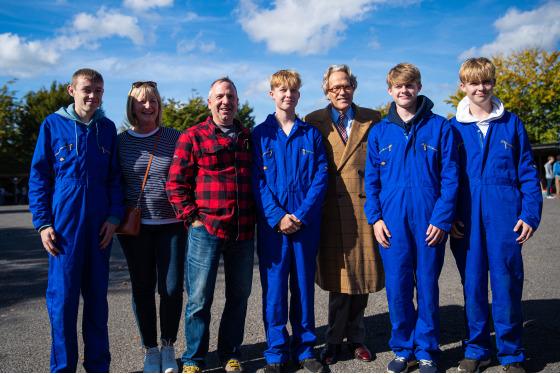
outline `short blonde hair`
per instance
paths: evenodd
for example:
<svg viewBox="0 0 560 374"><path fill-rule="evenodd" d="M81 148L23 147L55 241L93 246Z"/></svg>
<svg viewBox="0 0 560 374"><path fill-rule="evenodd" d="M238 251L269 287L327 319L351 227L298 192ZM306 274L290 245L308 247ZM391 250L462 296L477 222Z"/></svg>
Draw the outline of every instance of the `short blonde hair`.
<svg viewBox="0 0 560 374"><path fill-rule="evenodd" d="M134 127L138 125L138 122L134 114L134 101L141 97L146 98L155 98L158 104L158 115L156 119L156 125L161 127L162 121L162 101L161 97L157 88L147 84L143 84L138 87L133 86L130 90L128 94L127 104L126 108L127 112L127 119L130 125Z"/></svg>
<svg viewBox="0 0 560 374"><path fill-rule="evenodd" d="M347 74L349 78L351 84L354 90L356 90L358 85L356 76L352 74L349 66L344 64L340 65L335 64L328 67L324 74L322 84L322 88L325 95L328 95L328 90L330 89L329 84L329 79L331 74L335 72L342 72Z"/></svg>
<svg viewBox="0 0 560 374"><path fill-rule="evenodd" d="M284 85L286 88L299 90L301 86L302 82L300 75L296 72L292 70L280 70L270 76L270 86L272 91L275 88Z"/></svg>
<svg viewBox="0 0 560 374"><path fill-rule="evenodd" d="M480 57L478 58L471 58L466 60L461 66L459 72L459 78L462 83L467 83L471 82L476 83L495 79L495 67L489 59L484 57Z"/></svg>
<svg viewBox="0 0 560 374"><path fill-rule="evenodd" d="M419 69L412 64L408 63L400 63L391 69L387 76L387 83L389 88L390 88L396 85L406 85L414 83L421 84L421 75Z"/></svg>

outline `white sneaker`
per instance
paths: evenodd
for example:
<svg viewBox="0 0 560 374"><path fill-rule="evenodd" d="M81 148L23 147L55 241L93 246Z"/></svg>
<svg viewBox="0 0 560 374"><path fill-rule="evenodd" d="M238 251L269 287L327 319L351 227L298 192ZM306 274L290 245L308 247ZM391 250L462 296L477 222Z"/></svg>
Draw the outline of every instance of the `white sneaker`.
<svg viewBox="0 0 560 374"><path fill-rule="evenodd" d="M549 195L548 194L547 199L554 199L555 197L551 195Z"/></svg>
<svg viewBox="0 0 560 374"><path fill-rule="evenodd" d="M154 347L146 350L144 358L144 364L143 373L161 373L161 356L158 347Z"/></svg>
<svg viewBox="0 0 560 374"><path fill-rule="evenodd" d="M165 345L161 347L161 371L164 373L178 373L178 368L175 356L174 346L165 346Z"/></svg>

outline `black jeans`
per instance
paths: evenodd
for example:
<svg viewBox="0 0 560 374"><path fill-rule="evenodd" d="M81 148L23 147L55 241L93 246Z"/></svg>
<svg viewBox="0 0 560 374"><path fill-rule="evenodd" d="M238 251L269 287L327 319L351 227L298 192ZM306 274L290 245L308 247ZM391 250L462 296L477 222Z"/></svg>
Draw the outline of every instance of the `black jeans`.
<svg viewBox="0 0 560 374"><path fill-rule="evenodd" d="M132 286L132 305L139 329L143 347L148 348L157 347L157 323L155 289L157 283L160 300L160 321L161 339L171 343L175 342L181 315L183 300L183 285L185 269L185 258L187 239L187 230L182 222L169 224L157 225L141 225L140 233L138 237L118 235L118 239L123 249L127 262L130 274Z"/></svg>

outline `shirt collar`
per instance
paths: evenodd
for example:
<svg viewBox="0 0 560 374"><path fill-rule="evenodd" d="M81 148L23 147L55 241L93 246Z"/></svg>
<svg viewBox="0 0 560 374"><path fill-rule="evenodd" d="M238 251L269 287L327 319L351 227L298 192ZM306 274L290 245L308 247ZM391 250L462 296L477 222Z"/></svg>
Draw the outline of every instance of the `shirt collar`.
<svg viewBox="0 0 560 374"><path fill-rule="evenodd" d="M334 108L331 103L330 108L330 113L334 123L338 123L339 118L341 114L341 113ZM349 122L353 120L353 109L352 104L345 114Z"/></svg>

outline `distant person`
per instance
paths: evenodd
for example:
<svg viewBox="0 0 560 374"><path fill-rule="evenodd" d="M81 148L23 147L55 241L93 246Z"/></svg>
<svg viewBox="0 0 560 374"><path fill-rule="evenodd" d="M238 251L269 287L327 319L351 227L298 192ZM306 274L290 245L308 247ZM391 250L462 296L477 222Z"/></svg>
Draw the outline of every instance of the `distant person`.
<svg viewBox="0 0 560 374"><path fill-rule="evenodd" d="M368 133L381 119L380 112L371 109L357 106L353 101L358 82L347 65L330 65L325 72L322 84L323 91L329 101L328 105L305 116L304 121L316 127L322 135L328 162L329 174L328 186L322 209L321 238L317 261L316 283L324 290L329 291L328 324L326 335L326 344L320 355L321 362L328 365L336 363L341 351L342 344L346 338L347 347L358 361L370 361L375 357L365 344L366 338L364 315L370 293L378 292L384 288L384 275L382 262L372 226L368 224L363 208L365 196L364 181Z"/></svg>
<svg viewBox="0 0 560 374"><path fill-rule="evenodd" d="M418 94L422 87L420 71L411 63L401 63L391 69L387 76L388 92L393 99L386 118L371 130L368 139L365 184L367 197L364 209L369 222L373 226L383 260L386 279L385 284L392 329L389 344L396 357L388 364L387 371L391 373L406 372L419 362L419 373L438 373L437 363L440 357L439 339L440 335L439 292L438 280L443 266L446 238L454 217L458 185L457 150L451 127L446 119L432 112L433 103L428 97ZM417 310L414 303L415 289L417 298Z"/></svg>
<svg viewBox="0 0 560 374"><path fill-rule="evenodd" d="M478 372L490 363L491 351L490 318L493 318L499 360L505 372L525 372L526 353L522 346L523 321L521 301L524 275L521 245L532 237L540 222L543 202L538 168L534 160L528 136L522 121L515 115L505 110L501 101L492 94L496 83L494 66L486 57L468 59L462 64L459 73L460 89L467 94L458 105L456 117L451 119L452 126L456 129L460 163L460 187L455 221L451 229L451 248L457 264L464 290L466 326L465 355L458 368L459 372ZM492 315L488 304L488 273L490 277L492 296Z"/></svg>
<svg viewBox="0 0 560 374"><path fill-rule="evenodd" d="M132 285L132 303L143 347L145 351L143 372L178 372L173 345L176 341L183 303L183 289L187 232L182 220L176 218L172 207L167 198L165 187L177 140L180 135L180 131L162 126L162 100L155 82L149 81L134 82L128 94L127 107L127 119L132 127L118 135L118 158L122 176L126 206L136 206L141 192L146 170L150 164L140 203L142 216L139 236L117 235L126 258ZM158 348L158 322L155 296L156 284L160 298L159 319L161 343L161 352Z"/></svg>
<svg viewBox="0 0 560 374"><path fill-rule="evenodd" d="M556 161L553 166L553 174L555 179L556 197L558 200L560 197L560 155L557 155L556 160Z"/></svg>
<svg viewBox="0 0 560 374"><path fill-rule="evenodd" d="M547 187L546 194L548 199L553 199L552 192L552 185L554 181L554 176L553 169L554 157L549 155L547 163L546 162L544 166L545 168L545 175L547 183Z"/></svg>
<svg viewBox="0 0 560 374"><path fill-rule="evenodd" d="M277 110L253 130L253 187L258 215L257 251L259 260L262 289L263 317L268 347L264 354L267 364L263 372L277 373L283 372L290 357L298 362L305 371L315 373L324 371L323 365L315 359L314 348L316 343L314 311L314 294L317 250L319 245L321 222L321 205L326 191L328 179L327 162L321 135L316 128L300 120L295 113L300 94L301 79L298 73L288 70L281 70L270 76L271 94ZM288 314L292 332L291 343L287 329ZM288 304L288 287L291 293L291 298Z"/></svg>
<svg viewBox="0 0 560 374"><path fill-rule="evenodd" d="M75 103L48 116L42 124L32 161L29 183L30 210L33 214L33 223L40 235L44 247L49 254L49 273L46 297L52 331L51 372L76 372L78 359L77 322L80 293L83 299L83 313L82 330L84 342L84 358L83 365L87 372L109 372L111 358L107 328L108 310L107 298L109 263L113 234L124 214L121 173L117 163L117 135L114 123L105 117L100 107L104 89L102 74L90 69L79 69L73 76L68 90Z"/></svg>
<svg viewBox="0 0 560 374"><path fill-rule="evenodd" d="M224 77L215 81L211 86L207 102L212 114L203 122L186 129L178 140L166 187L168 197L173 206L177 218L182 219L189 228L186 262L186 289L188 297L185 314L185 332L187 349L182 356L184 372L199 372L204 366L204 361L209 348L211 309L220 257L224 259L225 289L225 304L219 328L217 349L219 358L226 372L242 372L240 347L243 340L248 298L251 292L253 273L255 210L251 183L252 159L252 144L250 131L234 118L238 107L238 97L236 87L229 78Z"/></svg>
<svg viewBox="0 0 560 374"><path fill-rule="evenodd" d="M0 187L0 206L4 205L5 204L4 200L4 196L6 195L5 189L2 187Z"/></svg>

